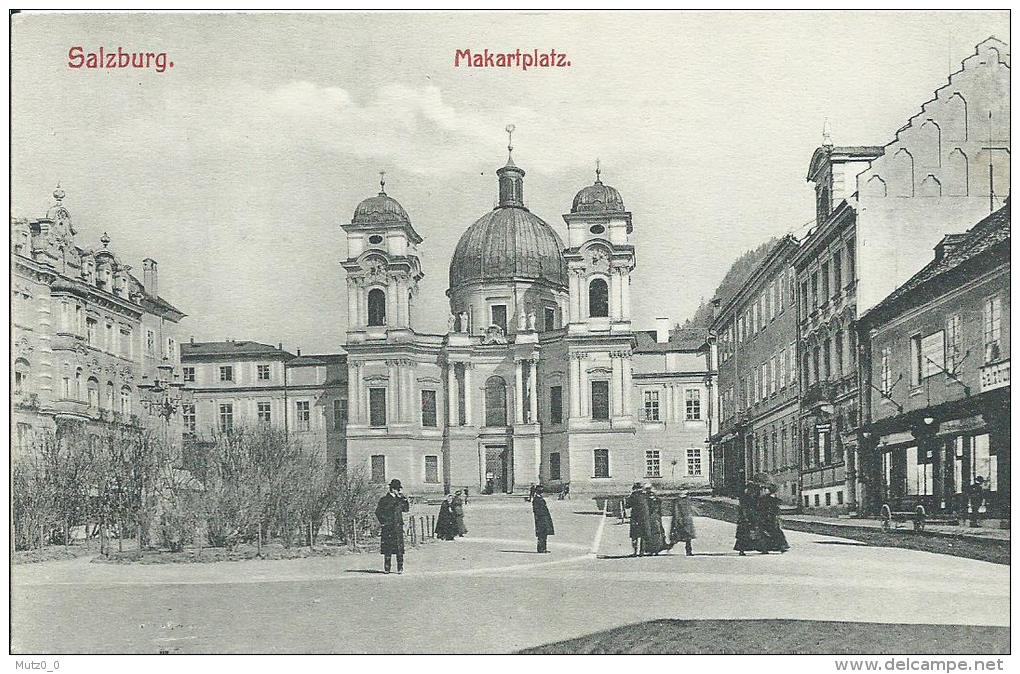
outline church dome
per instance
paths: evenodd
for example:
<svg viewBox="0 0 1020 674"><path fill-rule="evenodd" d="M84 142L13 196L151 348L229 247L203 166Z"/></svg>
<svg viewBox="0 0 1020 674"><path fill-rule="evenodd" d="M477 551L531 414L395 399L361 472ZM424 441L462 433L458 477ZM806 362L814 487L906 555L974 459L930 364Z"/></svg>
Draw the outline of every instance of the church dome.
<svg viewBox="0 0 1020 674"><path fill-rule="evenodd" d="M396 200L382 192L376 196L370 197L362 201L356 208L352 220L352 224L359 225L391 225L398 224L409 225L410 221L406 211Z"/></svg>
<svg viewBox="0 0 1020 674"><path fill-rule="evenodd" d="M560 238L549 224L523 207L501 206L479 218L460 238L451 261L449 276L451 289L473 282L504 281L514 278L528 278L544 281L555 286L565 287L568 283L567 268L561 253L564 247Z"/></svg>
<svg viewBox="0 0 1020 674"><path fill-rule="evenodd" d="M617 213L626 211L621 195L615 188L602 183L600 179L596 179L595 183L580 190L574 198L570 213Z"/></svg>

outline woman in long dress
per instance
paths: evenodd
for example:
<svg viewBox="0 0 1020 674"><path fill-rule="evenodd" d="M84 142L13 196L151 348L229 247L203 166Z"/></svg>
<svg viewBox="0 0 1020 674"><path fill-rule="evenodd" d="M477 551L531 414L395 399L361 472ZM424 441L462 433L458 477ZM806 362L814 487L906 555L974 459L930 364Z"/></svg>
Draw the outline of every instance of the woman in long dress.
<svg viewBox="0 0 1020 674"><path fill-rule="evenodd" d="M746 486L744 491L739 500L737 515L737 527L734 548L741 556L745 556L746 550L758 550L757 539L759 538L757 509L759 497L758 485L750 481Z"/></svg>
<svg viewBox="0 0 1020 674"><path fill-rule="evenodd" d="M646 484L645 489L648 506L648 539L643 541L645 554L657 555L667 547L664 528L662 524L662 500L655 494L651 484Z"/></svg>
<svg viewBox="0 0 1020 674"><path fill-rule="evenodd" d="M771 551L785 552L790 548L782 529L780 517L780 502L775 493L775 488L770 485L763 488L763 492L759 500L760 526L760 536L757 549L766 555Z"/></svg>
<svg viewBox="0 0 1020 674"><path fill-rule="evenodd" d="M686 493L673 500L672 505L672 520L670 532L670 549L682 540L685 544L685 552L687 556L693 556L692 541L696 536L693 520L693 513L689 499Z"/></svg>
<svg viewBox="0 0 1020 674"><path fill-rule="evenodd" d="M454 540L458 533L457 525L452 508L454 498L452 494L447 494L446 499L441 503L439 514L436 523L436 534L439 539L449 541Z"/></svg>

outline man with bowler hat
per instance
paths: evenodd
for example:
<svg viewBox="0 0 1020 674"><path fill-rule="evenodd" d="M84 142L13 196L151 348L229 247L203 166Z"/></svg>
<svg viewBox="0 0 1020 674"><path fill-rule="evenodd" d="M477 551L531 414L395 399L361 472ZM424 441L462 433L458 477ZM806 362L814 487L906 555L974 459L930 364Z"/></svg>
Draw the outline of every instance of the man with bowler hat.
<svg viewBox="0 0 1020 674"><path fill-rule="evenodd" d="M397 573L402 575L404 556L403 518L403 513L409 511L409 501L402 493L402 484L397 478L390 481L388 493L380 499L375 514L381 526L380 553L384 555L384 572L388 574L391 570L391 557L395 554L397 561Z"/></svg>

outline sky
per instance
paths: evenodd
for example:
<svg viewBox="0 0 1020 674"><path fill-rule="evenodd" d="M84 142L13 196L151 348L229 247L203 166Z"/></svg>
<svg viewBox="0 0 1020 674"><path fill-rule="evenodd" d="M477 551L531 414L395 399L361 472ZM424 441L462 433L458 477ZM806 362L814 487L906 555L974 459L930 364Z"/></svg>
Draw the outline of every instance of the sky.
<svg viewBox="0 0 1020 674"><path fill-rule="evenodd" d="M59 180L82 247L95 246L106 231L113 251L140 276L143 257L159 261L159 294L187 314L181 329L196 340L250 339L315 354L340 350L346 331L345 225L361 200L378 192L378 171L386 170L386 192L402 204L422 238L423 279L413 326L422 332L446 332L448 264L459 236L494 205L497 168L506 161L506 124L514 123L514 162L525 170L524 202L565 238L564 221L575 193L594 179L595 160L600 159L603 182L618 188L633 218L637 263L632 285L634 327L651 329L657 315L681 322L712 294L736 256L773 236L804 231L814 212L813 190L804 175L827 118L835 144L886 144L984 38L993 35L1009 43L1009 12L528 12L513 13L221 14L20 14L12 20L12 215L42 217ZM568 55L570 68L515 70L453 67L456 49L554 50ZM68 51L73 47L167 53L174 66L165 71L69 69Z"/></svg>

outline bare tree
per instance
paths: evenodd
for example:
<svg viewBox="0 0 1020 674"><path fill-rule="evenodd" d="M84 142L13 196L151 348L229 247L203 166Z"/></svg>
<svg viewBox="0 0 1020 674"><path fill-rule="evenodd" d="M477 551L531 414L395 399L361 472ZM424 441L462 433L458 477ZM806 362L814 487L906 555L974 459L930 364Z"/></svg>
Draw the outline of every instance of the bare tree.
<svg viewBox="0 0 1020 674"><path fill-rule="evenodd" d="M374 516L375 508L382 488L371 483L364 468L347 466L337 477L336 496L334 508L336 533L340 535L348 545L353 547L357 545L358 537L367 529L375 530L379 526Z"/></svg>

